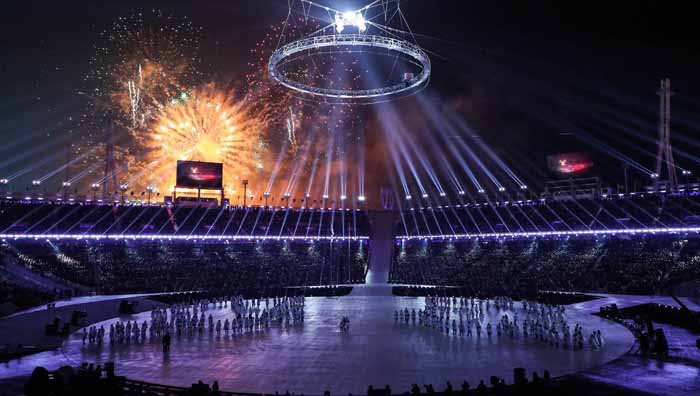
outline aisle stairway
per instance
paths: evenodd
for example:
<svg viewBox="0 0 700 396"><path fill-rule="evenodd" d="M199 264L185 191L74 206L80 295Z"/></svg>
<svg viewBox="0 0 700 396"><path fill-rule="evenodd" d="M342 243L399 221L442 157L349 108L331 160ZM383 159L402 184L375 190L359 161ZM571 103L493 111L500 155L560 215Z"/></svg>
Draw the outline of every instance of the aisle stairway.
<svg viewBox="0 0 700 396"><path fill-rule="evenodd" d="M373 214L371 219L372 225L372 231L369 269L365 281L366 284L387 284L389 279L389 274L394 246L394 231L395 213L391 212L378 212Z"/></svg>

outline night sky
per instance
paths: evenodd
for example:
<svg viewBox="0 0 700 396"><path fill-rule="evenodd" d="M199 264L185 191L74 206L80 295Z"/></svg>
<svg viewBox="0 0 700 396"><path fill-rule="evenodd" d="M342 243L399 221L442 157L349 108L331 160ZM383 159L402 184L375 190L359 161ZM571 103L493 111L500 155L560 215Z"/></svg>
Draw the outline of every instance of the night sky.
<svg viewBox="0 0 700 396"><path fill-rule="evenodd" d="M634 139L602 121L601 111L619 120L642 120L636 131L640 136L656 137L657 81L662 77L670 77L675 95L673 99L673 133L700 143L698 108L700 104L700 56L694 11L679 2L657 1L440 1L412 0L402 6L420 44L432 53L433 77L425 94L458 108L483 139L515 170L534 186L553 176L546 172L545 155L562 151L590 151L595 157L597 171L612 185L620 181L620 160L604 154L588 141L566 133L578 128L610 144L651 169L655 160L641 151L655 152L655 146L642 139L635 140L636 150L624 143ZM186 16L203 29L201 57L205 60L205 71L215 79L232 81L245 71L250 47L263 38L271 25L280 22L288 12L285 0L175 1L13 1L5 2L0 20L0 83L3 88L0 110L1 156L13 155L48 139L58 146L65 145L64 132L86 104L77 94L100 31L109 27L117 17L155 8L177 16ZM25 144L10 151L3 149L8 141L29 136ZM678 164L700 173L697 162L677 159ZM335 1L332 6L351 9L364 3ZM9 169L0 169L0 173L11 172L33 161L31 156ZM679 145L684 150L697 153L697 147Z"/></svg>

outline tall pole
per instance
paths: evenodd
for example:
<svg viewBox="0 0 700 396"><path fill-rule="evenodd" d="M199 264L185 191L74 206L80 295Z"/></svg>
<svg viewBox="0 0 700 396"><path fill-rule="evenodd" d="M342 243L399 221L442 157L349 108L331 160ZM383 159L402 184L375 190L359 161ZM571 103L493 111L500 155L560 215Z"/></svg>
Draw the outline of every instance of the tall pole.
<svg viewBox="0 0 700 396"><path fill-rule="evenodd" d="M674 161L671 143L671 135L670 122L671 118L670 107L670 98L672 94L669 78L661 79L660 89L657 93L659 96L659 133L656 168L656 177L660 179L663 163L665 162L668 175L668 182L671 188L676 188L678 183L675 161Z"/></svg>
<svg viewBox="0 0 700 396"><path fill-rule="evenodd" d="M243 205L243 207L246 207L247 189L248 180L246 179L242 180L242 181L244 188Z"/></svg>

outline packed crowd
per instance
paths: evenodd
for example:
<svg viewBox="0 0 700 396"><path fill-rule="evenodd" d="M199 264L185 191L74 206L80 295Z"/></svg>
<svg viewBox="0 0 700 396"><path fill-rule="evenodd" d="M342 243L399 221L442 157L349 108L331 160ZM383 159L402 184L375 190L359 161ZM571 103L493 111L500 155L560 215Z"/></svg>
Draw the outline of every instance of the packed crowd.
<svg viewBox="0 0 700 396"><path fill-rule="evenodd" d="M363 282L368 261L368 247L365 241L274 242L194 243L147 241L18 241L0 242L0 256L38 272L52 274L72 282L89 287L99 293L162 292L201 290L221 290L231 294L248 294L248 289L267 295L284 295L279 290L288 286L328 285Z"/></svg>
<svg viewBox="0 0 700 396"><path fill-rule="evenodd" d="M405 241L397 246L389 278L393 283L458 286L469 295L485 297L499 295L534 298L540 290L578 291L635 294L667 294L679 283L700 279L700 240L681 236L646 235L646 236L510 240L475 240L434 242L420 241Z"/></svg>
<svg viewBox="0 0 700 396"><path fill-rule="evenodd" d="M225 208L216 206L200 207L155 205L151 206L72 203L29 203L0 201L0 232L7 234L100 234L185 235L262 236L296 236L301 237L332 236L367 236L369 225L364 211L350 209L310 208L231 207Z"/></svg>
<svg viewBox="0 0 700 396"><path fill-rule="evenodd" d="M475 335L478 340L483 336L492 339L495 330L495 338L508 337L512 339L535 340L555 348L578 350L584 349L583 327L576 323L573 330L567 320L565 309L561 306L544 304L525 300L519 303L508 297L498 297L488 299L427 296L425 300L425 307L418 310L405 308L394 312L394 322L406 325L418 325L448 335L471 338ZM604 346L603 335L599 329L590 333L587 339L587 346L592 350L598 350ZM520 322L515 305L522 304L522 309L525 313L525 318ZM496 314L502 314L494 327L490 321L492 308Z"/></svg>
<svg viewBox="0 0 700 396"><path fill-rule="evenodd" d="M401 222L397 225L396 234L401 236L504 233L513 232L541 232L582 230L601 230L610 229L684 227L700 225L700 196L642 195L622 197L607 197L603 199L582 199L565 201L549 200L508 200L501 202L496 202L485 199L479 202L455 206L427 205L407 210L402 213Z"/></svg>

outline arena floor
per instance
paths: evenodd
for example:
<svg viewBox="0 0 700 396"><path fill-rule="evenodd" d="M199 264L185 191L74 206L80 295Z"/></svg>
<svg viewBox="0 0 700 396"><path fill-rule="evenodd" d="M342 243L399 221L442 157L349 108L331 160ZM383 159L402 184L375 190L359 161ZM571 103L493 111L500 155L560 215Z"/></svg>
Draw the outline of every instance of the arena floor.
<svg viewBox="0 0 700 396"><path fill-rule="evenodd" d="M633 345L633 337L624 327L591 315L579 305L567 309L568 322L582 324L586 334L595 329L601 329L607 343L602 351L571 351L553 348L532 339L497 337L465 338L449 336L422 327L394 323L394 309L405 308L423 308L423 299L380 295L376 286L370 291L360 287L350 296L335 298L307 298L306 321L302 326L282 330L275 327L265 333L228 337L211 334L178 337L174 336L170 354L162 354L160 341L153 342L110 345L83 345L81 335L76 333L67 340L60 351L44 353L41 362L49 366L68 361L74 364L84 361L102 363L115 360L118 374L150 382L187 386L200 379L206 382L218 380L222 389L266 393L290 391L307 394L321 394L325 389L342 394L364 394L368 384L382 387L388 383L395 391L407 391L412 383L424 384L433 383L439 388L448 380L456 386L466 379L473 385L494 375L511 380L513 367L525 367L529 372L549 369L554 377L599 366L624 354ZM347 333L339 332L338 325L342 315L351 319L351 330ZM232 315L229 308L208 310L217 319ZM500 316L492 309L488 321L495 324ZM139 322L151 317L148 312L135 316ZM115 319L101 323L107 328Z"/></svg>

